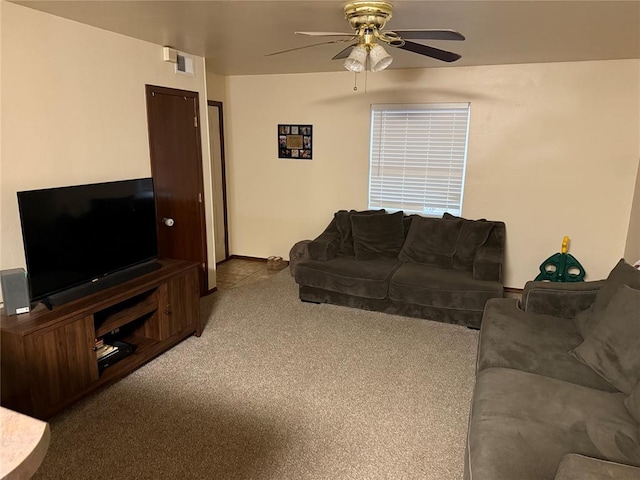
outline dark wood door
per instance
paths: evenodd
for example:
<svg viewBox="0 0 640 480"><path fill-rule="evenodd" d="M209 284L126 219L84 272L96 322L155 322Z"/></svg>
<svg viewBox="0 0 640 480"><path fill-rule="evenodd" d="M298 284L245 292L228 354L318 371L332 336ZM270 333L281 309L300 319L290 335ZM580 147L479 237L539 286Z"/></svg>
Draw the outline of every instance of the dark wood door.
<svg viewBox="0 0 640 480"><path fill-rule="evenodd" d="M201 296L208 292L207 271L207 256L203 194L202 158L198 93L155 86L147 85L146 89L148 121L152 176L154 180L158 221L158 240L159 256L164 257L198 262L201 266L199 270L199 283Z"/></svg>

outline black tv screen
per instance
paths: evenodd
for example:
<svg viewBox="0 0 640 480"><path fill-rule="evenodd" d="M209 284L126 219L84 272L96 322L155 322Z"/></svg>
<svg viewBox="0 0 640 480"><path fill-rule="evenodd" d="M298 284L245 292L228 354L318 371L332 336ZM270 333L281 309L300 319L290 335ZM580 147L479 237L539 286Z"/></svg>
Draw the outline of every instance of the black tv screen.
<svg viewBox="0 0 640 480"><path fill-rule="evenodd" d="M156 258L158 253L154 191L151 177L139 179L66 187L17 192L29 282L31 300L36 301L70 288L99 278L112 273Z"/></svg>

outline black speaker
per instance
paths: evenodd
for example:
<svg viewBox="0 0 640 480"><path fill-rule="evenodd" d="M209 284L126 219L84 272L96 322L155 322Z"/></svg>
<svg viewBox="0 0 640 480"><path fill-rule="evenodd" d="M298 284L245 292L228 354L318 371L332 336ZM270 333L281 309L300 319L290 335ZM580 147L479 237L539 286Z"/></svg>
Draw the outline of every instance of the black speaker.
<svg viewBox="0 0 640 480"><path fill-rule="evenodd" d="M25 268L13 268L15 269L4 270L0 271L0 281L5 311L6 315L12 315L26 313L30 312L30 304L28 286Z"/></svg>

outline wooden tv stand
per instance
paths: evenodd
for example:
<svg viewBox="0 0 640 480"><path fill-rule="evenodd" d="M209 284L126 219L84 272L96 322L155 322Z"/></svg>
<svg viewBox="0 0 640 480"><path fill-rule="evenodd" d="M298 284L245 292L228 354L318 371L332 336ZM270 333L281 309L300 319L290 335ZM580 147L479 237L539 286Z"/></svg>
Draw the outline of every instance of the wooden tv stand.
<svg viewBox="0 0 640 480"><path fill-rule="evenodd" d="M116 381L189 336L201 334L198 263L162 259L160 269L55 308L50 311L40 303L28 314L6 316L3 311L0 317L0 334L1 406L45 420L99 388ZM99 372L95 349L95 339L106 336L135 345L135 352Z"/></svg>

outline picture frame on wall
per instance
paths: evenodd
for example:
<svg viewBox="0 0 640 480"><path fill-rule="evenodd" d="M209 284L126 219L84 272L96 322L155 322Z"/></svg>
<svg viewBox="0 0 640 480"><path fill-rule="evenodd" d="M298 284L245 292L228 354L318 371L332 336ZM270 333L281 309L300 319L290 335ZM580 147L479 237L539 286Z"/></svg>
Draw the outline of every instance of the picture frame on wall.
<svg viewBox="0 0 640 480"><path fill-rule="evenodd" d="M312 125L306 124L278 124L278 158L285 159L308 160L312 160L313 133L313 129Z"/></svg>

